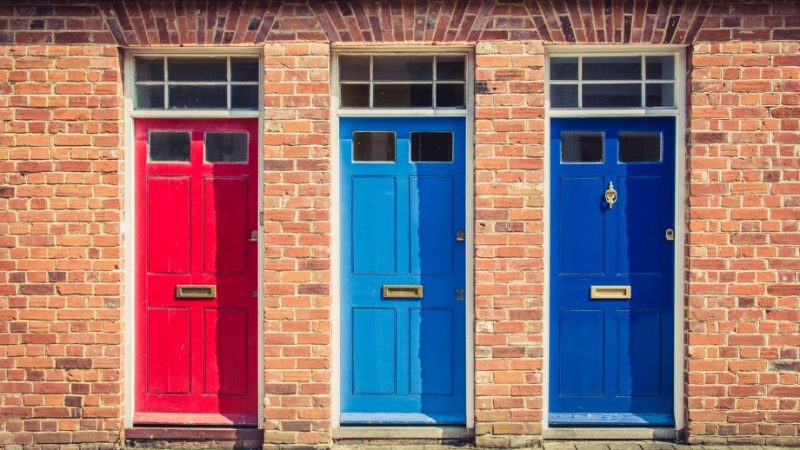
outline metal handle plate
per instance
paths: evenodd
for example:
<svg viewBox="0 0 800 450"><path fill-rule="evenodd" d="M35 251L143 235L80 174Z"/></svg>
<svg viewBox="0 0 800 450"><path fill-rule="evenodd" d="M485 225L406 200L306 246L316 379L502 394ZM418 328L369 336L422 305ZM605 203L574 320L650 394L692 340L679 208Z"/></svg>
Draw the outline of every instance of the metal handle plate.
<svg viewBox="0 0 800 450"><path fill-rule="evenodd" d="M423 285L382 285L382 298L423 298Z"/></svg>
<svg viewBox="0 0 800 450"><path fill-rule="evenodd" d="M592 285L590 293L591 299L631 299L631 285L619 286L596 286Z"/></svg>
<svg viewBox="0 0 800 450"><path fill-rule="evenodd" d="M216 298L216 285L177 285L175 294L177 298L203 298L205 299Z"/></svg>

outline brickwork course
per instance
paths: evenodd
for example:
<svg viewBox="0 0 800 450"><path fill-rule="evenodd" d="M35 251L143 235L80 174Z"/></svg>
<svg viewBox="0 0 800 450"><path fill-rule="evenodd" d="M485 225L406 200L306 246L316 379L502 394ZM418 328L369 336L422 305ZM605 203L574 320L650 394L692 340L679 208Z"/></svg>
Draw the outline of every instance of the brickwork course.
<svg viewBox="0 0 800 450"><path fill-rule="evenodd" d="M118 1L0 2L0 445L33 448L107 448L124 443L125 367L124 337L133 329L125 314L124 249L133 239L122 234L125 220L137 212L125 210L124 152L123 48L244 46L261 48L264 60L263 206L265 211L263 261L264 446L332 445L332 277L331 220L338 201L332 197L331 56L336 45L460 45L475 50L474 192L474 391L475 445L489 447L535 446L541 444L544 419L545 167L545 44L685 44L687 63L684 206L686 219L684 287L675 298L685 305L683 383L686 441L698 445L726 444L800 446L800 3L795 1L659 0L383 1Z"/></svg>

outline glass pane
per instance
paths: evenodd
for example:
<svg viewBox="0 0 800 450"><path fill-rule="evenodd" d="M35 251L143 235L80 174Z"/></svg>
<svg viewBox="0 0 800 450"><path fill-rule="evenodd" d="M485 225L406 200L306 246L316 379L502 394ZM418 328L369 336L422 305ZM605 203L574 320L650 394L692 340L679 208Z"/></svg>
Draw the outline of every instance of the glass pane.
<svg viewBox="0 0 800 450"><path fill-rule="evenodd" d="M259 81L259 62L258 58L231 58L231 81Z"/></svg>
<svg viewBox="0 0 800 450"><path fill-rule="evenodd" d="M432 85L428 84L413 85L395 84L390 85L382 84L374 84L373 101L374 107L432 107Z"/></svg>
<svg viewBox="0 0 800 450"><path fill-rule="evenodd" d="M227 94L225 85L171 85L169 88L169 107L172 109L195 108L227 108Z"/></svg>
<svg viewBox="0 0 800 450"><path fill-rule="evenodd" d="M258 85L231 85L231 109L243 109L254 110L258 109Z"/></svg>
<svg viewBox="0 0 800 450"><path fill-rule="evenodd" d="M135 81L164 81L164 58L135 58Z"/></svg>
<svg viewBox="0 0 800 450"><path fill-rule="evenodd" d="M432 56L373 56L373 79L381 81L420 81L433 79L432 62Z"/></svg>
<svg viewBox="0 0 800 450"><path fill-rule="evenodd" d="M578 80L578 57L555 57L550 59L550 80Z"/></svg>
<svg viewBox="0 0 800 450"><path fill-rule="evenodd" d="M632 57L583 57L582 80L641 80L641 57L636 56Z"/></svg>
<svg viewBox="0 0 800 450"><path fill-rule="evenodd" d="M453 159L453 132L411 132L411 160L415 162L451 162Z"/></svg>
<svg viewBox="0 0 800 450"><path fill-rule="evenodd" d="M449 56L444 55L436 57L436 80L454 80L461 81L465 80L465 60L464 56Z"/></svg>
<svg viewBox="0 0 800 450"><path fill-rule="evenodd" d="M206 161L211 162L247 162L248 133L243 132L231 132L227 133L217 132L209 132L205 134L205 143Z"/></svg>
<svg viewBox="0 0 800 450"><path fill-rule="evenodd" d="M550 85L550 97L551 107L556 108L578 108L578 85Z"/></svg>
<svg viewBox="0 0 800 450"><path fill-rule="evenodd" d="M620 162L659 162L661 159L661 149L662 141L660 132L626 132L619 135L619 158Z"/></svg>
<svg viewBox="0 0 800 450"><path fill-rule="evenodd" d="M369 84L341 84L341 107L369 107Z"/></svg>
<svg viewBox="0 0 800 450"><path fill-rule="evenodd" d="M394 132L353 132L353 161L368 161L391 162L395 162L395 136Z"/></svg>
<svg viewBox="0 0 800 450"><path fill-rule="evenodd" d="M674 56L646 56L646 78L649 79L670 80L674 79Z"/></svg>
<svg viewBox="0 0 800 450"><path fill-rule="evenodd" d="M227 63L225 58L168 58L167 62L168 70L168 79L171 81L219 81L223 82L227 81Z"/></svg>
<svg viewBox="0 0 800 450"><path fill-rule="evenodd" d="M436 84L436 102L438 107L465 107L465 85L461 84Z"/></svg>
<svg viewBox="0 0 800 450"><path fill-rule="evenodd" d="M641 107L641 84L583 84L583 101L582 106L586 108L606 108L629 107Z"/></svg>
<svg viewBox="0 0 800 450"><path fill-rule="evenodd" d="M152 109L163 109L164 105L164 85L136 85L135 89L136 93L136 108L145 109L143 108Z"/></svg>
<svg viewBox="0 0 800 450"><path fill-rule="evenodd" d="M603 162L603 133L572 132L563 132L561 135L561 162Z"/></svg>
<svg viewBox="0 0 800 450"><path fill-rule="evenodd" d="M339 57L339 67L340 80L345 81L369 81L370 77L369 60L370 56L360 56L362 55L352 56L343 55Z"/></svg>
<svg viewBox="0 0 800 450"><path fill-rule="evenodd" d="M190 157L190 132L160 131L150 131L148 136L149 140L149 157L150 161L189 161Z"/></svg>
<svg viewBox="0 0 800 450"><path fill-rule="evenodd" d="M646 84L646 107L674 107L674 85L670 83L665 84Z"/></svg>

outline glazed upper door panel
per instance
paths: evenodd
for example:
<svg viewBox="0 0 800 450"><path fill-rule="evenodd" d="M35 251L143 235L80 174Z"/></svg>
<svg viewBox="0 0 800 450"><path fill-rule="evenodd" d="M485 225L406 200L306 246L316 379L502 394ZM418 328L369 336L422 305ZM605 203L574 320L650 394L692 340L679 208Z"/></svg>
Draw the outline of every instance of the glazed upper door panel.
<svg viewBox="0 0 800 450"><path fill-rule="evenodd" d="M626 118L622 119L553 119L551 123L551 313L550 405L549 424L554 425L636 425L673 426L673 293L674 261L671 231L674 226L674 189L675 131L673 118Z"/></svg>
<svg viewBox="0 0 800 450"><path fill-rule="evenodd" d="M342 241L342 415L342 423L420 423L465 424L465 227L465 127L463 118L347 118L340 121Z"/></svg>
<svg viewBox="0 0 800 450"><path fill-rule="evenodd" d="M137 230L136 411L134 420L138 423L223 424L257 424L257 299L251 294L257 290L257 244L250 235L257 229L257 120L136 120L135 126Z"/></svg>

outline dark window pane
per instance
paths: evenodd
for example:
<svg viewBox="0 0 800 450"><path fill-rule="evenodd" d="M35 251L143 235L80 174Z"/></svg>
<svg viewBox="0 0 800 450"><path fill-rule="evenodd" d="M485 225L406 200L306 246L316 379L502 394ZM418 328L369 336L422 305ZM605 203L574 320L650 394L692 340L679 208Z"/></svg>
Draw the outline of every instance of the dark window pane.
<svg viewBox="0 0 800 450"><path fill-rule="evenodd" d="M173 85L169 87L169 100L171 109L196 108L227 108L226 86L206 85Z"/></svg>
<svg viewBox="0 0 800 450"><path fill-rule="evenodd" d="M243 109L254 110L258 109L258 103L259 99L258 94L258 85L231 85L231 109Z"/></svg>
<svg viewBox="0 0 800 450"><path fill-rule="evenodd" d="M453 159L453 136L452 132L411 132L411 160L415 162L451 162Z"/></svg>
<svg viewBox="0 0 800 450"><path fill-rule="evenodd" d="M603 133L565 132L561 134L561 158L562 162L603 162Z"/></svg>
<svg viewBox="0 0 800 450"><path fill-rule="evenodd" d="M149 131L149 159L152 161L182 161L187 162L190 158L190 133L186 132L162 131Z"/></svg>
<svg viewBox="0 0 800 450"><path fill-rule="evenodd" d="M641 58L637 56L634 57L583 57L583 63L582 80L641 80Z"/></svg>
<svg viewBox="0 0 800 450"><path fill-rule="evenodd" d="M205 133L205 143L206 161L211 162L247 162L248 134L243 132L232 132L228 133L212 132Z"/></svg>
<svg viewBox="0 0 800 450"><path fill-rule="evenodd" d="M341 107L369 107L369 84L341 84Z"/></svg>
<svg viewBox="0 0 800 450"><path fill-rule="evenodd" d="M646 56L646 78L649 79L670 80L674 79L674 56Z"/></svg>
<svg viewBox="0 0 800 450"><path fill-rule="evenodd" d="M259 62L258 58L231 58L231 81L259 81Z"/></svg>
<svg viewBox="0 0 800 450"><path fill-rule="evenodd" d="M227 63L225 58L179 58L168 58L168 79L171 81L227 81Z"/></svg>
<svg viewBox="0 0 800 450"><path fill-rule="evenodd" d="M641 107L641 84L583 84L583 101L582 106L588 108L604 108L627 107Z"/></svg>
<svg viewBox="0 0 800 450"><path fill-rule="evenodd" d="M465 107L465 85L461 84L436 84L436 97L437 107Z"/></svg>
<svg viewBox="0 0 800 450"><path fill-rule="evenodd" d="M373 79L384 81L412 81L433 80L432 63L432 56L373 56Z"/></svg>
<svg viewBox="0 0 800 450"><path fill-rule="evenodd" d="M370 161L395 162L395 134L392 132L353 132L353 161Z"/></svg>
<svg viewBox="0 0 800 450"><path fill-rule="evenodd" d="M551 107L556 108L578 108L578 85L556 85L550 84L550 97Z"/></svg>
<svg viewBox="0 0 800 450"><path fill-rule="evenodd" d="M136 85L135 89L136 91L136 108L145 109L163 109L164 105L164 85Z"/></svg>
<svg viewBox="0 0 800 450"><path fill-rule="evenodd" d="M464 56L449 56L443 55L436 57L436 76L437 80L454 80L461 81L465 80L465 60Z"/></svg>
<svg viewBox="0 0 800 450"><path fill-rule="evenodd" d="M370 77L369 56L360 56L362 55L352 56L343 55L339 57L339 68L340 80L345 81L369 81Z"/></svg>
<svg viewBox="0 0 800 450"><path fill-rule="evenodd" d="M646 84L646 107L674 107L674 85L670 83L666 84Z"/></svg>
<svg viewBox="0 0 800 450"><path fill-rule="evenodd" d="M373 95L373 107L432 107L432 84L397 85L375 84Z"/></svg>
<svg viewBox="0 0 800 450"><path fill-rule="evenodd" d="M657 132L633 132L631 133L620 133L619 140L619 158L620 162L659 162L661 159L661 146L662 144L661 133Z"/></svg>
<svg viewBox="0 0 800 450"><path fill-rule="evenodd" d="M550 80L578 80L578 57L554 57L550 59Z"/></svg>
<svg viewBox="0 0 800 450"><path fill-rule="evenodd" d="M135 58L135 81L164 81L164 58Z"/></svg>

